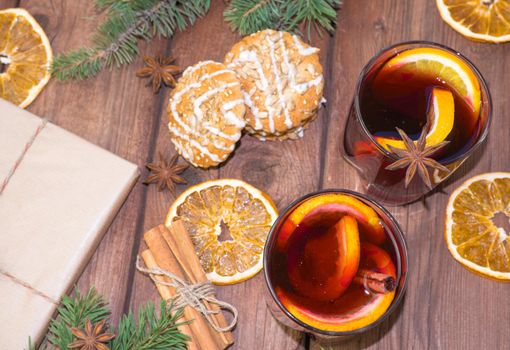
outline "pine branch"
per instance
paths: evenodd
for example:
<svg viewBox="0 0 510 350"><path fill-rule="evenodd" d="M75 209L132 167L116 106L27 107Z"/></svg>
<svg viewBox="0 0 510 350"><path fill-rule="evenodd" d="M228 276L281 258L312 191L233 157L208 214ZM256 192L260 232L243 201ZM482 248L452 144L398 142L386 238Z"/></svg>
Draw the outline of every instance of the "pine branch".
<svg viewBox="0 0 510 350"><path fill-rule="evenodd" d="M92 47L80 49L59 55L54 60L52 66L52 73L58 80L79 79L85 79L95 75L104 68L110 68L131 63L139 53L137 43L139 39L150 40L155 36L170 37L178 30L183 30L205 14L210 6L210 0L132 0L128 1L122 0L96 0L96 7L107 11L106 20L92 37Z"/></svg>
<svg viewBox="0 0 510 350"><path fill-rule="evenodd" d="M319 33L324 29L332 34L336 21L336 10L341 4L342 0L297 0L293 1L275 0L232 0L229 5L224 14L225 20L231 25L232 29L239 32L243 35L250 34L257 31L269 28L290 31L296 31L300 24L304 23L308 32L308 38L311 34L311 27L314 26Z"/></svg>
<svg viewBox="0 0 510 350"><path fill-rule="evenodd" d="M162 349L186 350L186 342L190 339L177 329L183 323L176 323L182 316L183 310L181 309L176 312L173 311L174 308L172 304L167 306L164 300L160 303L159 317L157 316L154 304L149 303L144 307L140 309L138 316L138 322L136 322L132 313L124 316L121 320L119 326L118 335L111 343L111 350L140 350L151 349L155 350Z"/></svg>
<svg viewBox="0 0 510 350"><path fill-rule="evenodd" d="M95 0L96 6L98 10L103 10L109 7L118 2L120 2L123 0Z"/></svg>
<svg viewBox="0 0 510 350"><path fill-rule="evenodd" d="M109 312L104 300L92 287L84 296L77 290L72 298L66 295L62 299L57 311L59 317L51 321L49 329L48 340L52 345L60 349L67 349L68 344L75 340L70 330L71 327L76 327L83 328L87 319L94 323L101 321L109 316Z"/></svg>
<svg viewBox="0 0 510 350"><path fill-rule="evenodd" d="M224 18L232 26L233 30L237 31L244 35L266 28L275 28L279 18L279 12L281 4L275 1L269 0L245 0L237 1L233 0L224 13Z"/></svg>
<svg viewBox="0 0 510 350"><path fill-rule="evenodd" d="M110 327L110 331L117 336L107 344L111 350L161 350L165 349L186 350L189 337L181 333L178 327L185 322L178 322L184 312L182 308L176 310L173 304L168 304L162 300L158 313L153 303L150 302L141 307L136 318L133 313L122 316L117 329ZM111 314L103 298L92 288L83 296L76 289L74 297L64 296L57 311L57 318L51 321L47 338L49 343L43 349L68 349L68 345L76 339L70 329L74 327L83 329L88 318L94 324L107 318ZM36 350L35 345L28 339L28 350Z"/></svg>
<svg viewBox="0 0 510 350"><path fill-rule="evenodd" d="M294 28L302 22L304 23L307 28L308 37L310 37L312 24L315 27L319 34L321 34L321 28L323 28L330 33L334 32L334 26L336 23L336 8L341 5L342 0L307 0L301 1L289 2L289 13L293 15L294 20L292 24Z"/></svg>

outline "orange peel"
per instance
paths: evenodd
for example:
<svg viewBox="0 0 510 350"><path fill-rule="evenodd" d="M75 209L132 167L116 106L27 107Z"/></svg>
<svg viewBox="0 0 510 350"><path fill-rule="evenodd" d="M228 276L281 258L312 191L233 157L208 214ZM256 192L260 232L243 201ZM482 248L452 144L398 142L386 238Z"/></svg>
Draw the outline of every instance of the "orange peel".
<svg viewBox="0 0 510 350"><path fill-rule="evenodd" d="M252 277L262 269L263 265L262 259L263 251L268 232L278 216L277 208L268 195L247 183L236 179L220 179L203 182L190 187L179 196L170 207L166 220L165 225L170 226L173 221L181 219L194 244L196 252L209 280L217 285L223 285L241 282ZM222 225L227 226L231 239L221 239Z"/></svg>
<svg viewBox="0 0 510 350"><path fill-rule="evenodd" d="M360 257L360 244L357 220L350 216L344 216L342 219L325 233L317 237L311 237L306 241L302 259L302 264L298 264L293 257L289 254L289 279L292 285L304 295L315 300L327 301L340 297L345 290L349 287L358 269ZM311 265L315 266L314 271L316 271L313 281L307 272L302 270L305 268ZM334 261L334 266L331 266L331 261ZM337 255L331 259L330 255Z"/></svg>
<svg viewBox="0 0 510 350"><path fill-rule="evenodd" d="M426 147L434 146L445 140L450 134L453 128L455 119L455 111L453 94L446 89L434 87L432 90L427 114L430 126L426 138ZM387 150L390 151L390 147L401 149L407 149L403 141L384 137L375 137L375 138L377 142Z"/></svg>
<svg viewBox="0 0 510 350"><path fill-rule="evenodd" d="M445 226L445 238L447 246L454 259L471 272L490 279L505 282L510 282L510 239L509 232L506 232L504 227L499 227L493 220L496 214L502 214L508 221L510 217L510 173L499 172L478 175L467 180L453 192L447 204Z"/></svg>
<svg viewBox="0 0 510 350"><path fill-rule="evenodd" d="M275 290L278 297L286 309L295 317L302 322L320 330L335 332L346 332L356 330L368 326L383 316L393 301L396 292L392 291L385 294L380 294L374 295L371 302L365 305L353 313L346 315L332 317L324 315L319 315L310 311L291 302L286 295L280 288ZM384 273L396 278L396 269L388 253L378 246L368 243L363 243L361 246L361 258L360 267L366 264L373 265L378 272Z"/></svg>
<svg viewBox="0 0 510 350"><path fill-rule="evenodd" d="M381 221L377 213L370 207L359 200L349 195L337 193L328 193L312 197L306 200L297 207L289 216L287 220L297 226L306 218L323 215L336 216L336 222L344 215L349 215L355 218L358 222L361 233L370 241L376 244L380 244L384 242L386 237Z"/></svg>
<svg viewBox="0 0 510 350"><path fill-rule="evenodd" d="M6 66L5 71L0 72L0 97L22 108L27 107L38 95L50 79L49 67L52 61L53 54L49 40L44 31L34 18L26 10L19 8L13 8L0 11L0 63Z"/></svg>
<svg viewBox="0 0 510 350"><path fill-rule="evenodd" d="M441 81L449 88L453 90L468 103L474 116L478 118L481 105L481 96L480 85L476 75L471 67L459 57L452 53L443 49L427 47L415 48L403 51L389 60L384 65L375 77L374 84L378 86L378 81L382 81L387 80L389 76L398 76L410 83L414 79L424 75L428 76L437 77Z"/></svg>
<svg viewBox="0 0 510 350"><path fill-rule="evenodd" d="M436 0L437 7L443 20L463 36L476 41L496 43L501 43L510 41L510 3L506 0L484 1L464 1Z"/></svg>

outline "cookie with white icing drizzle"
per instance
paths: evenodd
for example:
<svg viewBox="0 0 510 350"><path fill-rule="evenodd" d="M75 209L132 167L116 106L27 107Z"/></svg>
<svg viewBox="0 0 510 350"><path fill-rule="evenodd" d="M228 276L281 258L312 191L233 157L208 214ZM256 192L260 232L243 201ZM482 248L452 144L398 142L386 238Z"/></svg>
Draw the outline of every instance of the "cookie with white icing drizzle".
<svg viewBox="0 0 510 350"><path fill-rule="evenodd" d="M171 139L180 155L195 166L205 168L218 165L227 159L233 151L245 125L244 115L246 109L239 80L234 72L221 63L210 61L202 61L186 69L171 93L168 108L169 121L168 126L170 131Z"/></svg>
<svg viewBox="0 0 510 350"><path fill-rule="evenodd" d="M271 30L265 30L253 34L246 37L232 47L231 51L225 56L225 63L237 73L241 81L245 102L248 107L245 117L247 124L246 128L248 132L262 140L282 139L302 137L304 128L315 118L322 100L324 81L318 53L319 49L310 46L303 42L298 36L285 32Z"/></svg>

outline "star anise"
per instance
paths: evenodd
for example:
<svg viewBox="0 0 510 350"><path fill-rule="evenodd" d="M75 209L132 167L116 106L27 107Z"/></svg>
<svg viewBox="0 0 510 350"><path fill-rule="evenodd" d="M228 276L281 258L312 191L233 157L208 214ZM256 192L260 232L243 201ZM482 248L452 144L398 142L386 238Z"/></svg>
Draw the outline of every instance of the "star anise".
<svg viewBox="0 0 510 350"><path fill-rule="evenodd" d="M79 328L71 328L72 334L79 339L73 342L68 345L68 348L72 349L91 350L109 350L109 347L105 343L109 341L116 336L112 333L104 333L103 328L105 324L105 320L101 321L94 326L93 326L91 321L87 319L84 330Z"/></svg>
<svg viewBox="0 0 510 350"><path fill-rule="evenodd" d="M448 173L451 171L446 167L430 157L440 149L449 143L449 141L444 141L432 146L426 147L426 141L427 127L424 127L419 138L415 143L402 129L396 128L406 147L406 149L401 149L393 147L389 145L390 150L397 155L400 159L385 168L389 170L395 170L405 168L407 167L405 181L405 187L406 189L414 176L417 170L420 177L429 189L432 189L432 186L429 172L427 167Z"/></svg>
<svg viewBox="0 0 510 350"><path fill-rule="evenodd" d="M175 188L175 183L182 184L186 184L187 182L184 178L178 175L188 168L188 165L178 164L177 163L179 156L178 154L174 155L168 163L165 159L160 152L159 155L159 163L150 163L145 166L153 173L146 180L145 184L157 183L160 192L166 186L172 193Z"/></svg>
<svg viewBox="0 0 510 350"><path fill-rule="evenodd" d="M170 64L175 60L172 58L167 58L159 55L154 57L148 56L144 56L144 61L146 66L140 69L136 72L136 76L146 78L147 77L151 78L152 82L152 87L154 95L159 92L162 83L169 87L175 87L176 83L175 75L179 74L183 70L178 66Z"/></svg>

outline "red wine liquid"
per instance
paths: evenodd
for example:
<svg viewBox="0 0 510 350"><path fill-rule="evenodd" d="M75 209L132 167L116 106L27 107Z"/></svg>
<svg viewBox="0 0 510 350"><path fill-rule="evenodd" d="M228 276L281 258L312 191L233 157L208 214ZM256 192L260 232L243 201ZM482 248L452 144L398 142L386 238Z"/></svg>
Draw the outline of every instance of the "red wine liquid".
<svg viewBox="0 0 510 350"><path fill-rule="evenodd" d="M340 297L329 300L318 300L309 296L311 294L310 288L321 290L328 287L326 281L335 271L339 252L332 228L341 216L335 219L323 220L312 217L295 227L283 224L282 229L292 229L293 232L280 232L280 234L289 238L284 245L275 245L272 251L270 259L270 278L275 289L281 290L290 303L313 314L331 319L352 314L369 304L374 300L375 295L363 286L352 283ZM395 248L386 231L387 238L385 243L378 247L385 251L391 258L392 262L396 267ZM361 252L359 268L381 273L368 257L363 256L363 249ZM289 276L297 271L306 282L301 285L291 282ZM362 246L367 241L360 225L360 242Z"/></svg>
<svg viewBox="0 0 510 350"><path fill-rule="evenodd" d="M454 89L439 77L431 74L417 71L410 77L396 70L384 71L384 64L381 69L368 77L362 85L360 93L360 107L363 120L370 133L375 136L380 136L397 139L401 139L396 131L397 127L405 131L412 139L417 140L423 127L427 124L427 112L432 89L437 86L448 90L453 93L455 107L454 124L453 129L446 140L450 142L440 153L438 159L444 162L463 153L472 146L478 137L480 126L478 115L474 115L472 108L465 99Z"/></svg>

